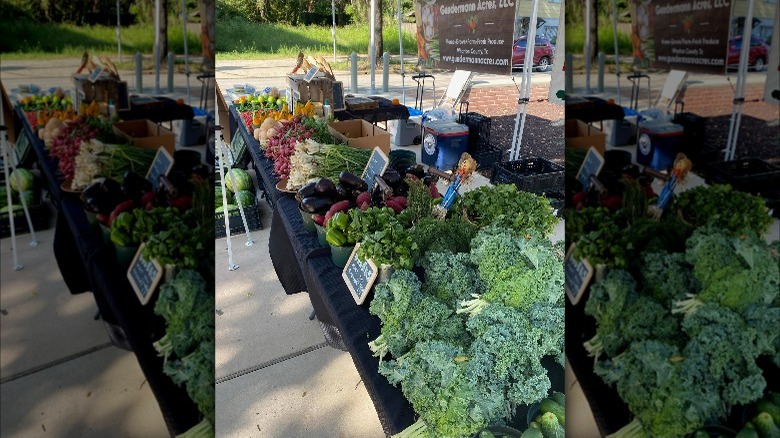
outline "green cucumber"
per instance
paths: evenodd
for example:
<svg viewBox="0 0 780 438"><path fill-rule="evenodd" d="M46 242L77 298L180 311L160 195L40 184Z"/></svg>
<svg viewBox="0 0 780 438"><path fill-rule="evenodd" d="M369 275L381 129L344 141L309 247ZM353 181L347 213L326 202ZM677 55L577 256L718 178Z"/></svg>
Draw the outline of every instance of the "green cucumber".
<svg viewBox="0 0 780 438"><path fill-rule="evenodd" d="M549 412L555 415L561 425L565 425L565 407L551 399L548 398L543 400L540 404L540 410L543 414Z"/></svg>

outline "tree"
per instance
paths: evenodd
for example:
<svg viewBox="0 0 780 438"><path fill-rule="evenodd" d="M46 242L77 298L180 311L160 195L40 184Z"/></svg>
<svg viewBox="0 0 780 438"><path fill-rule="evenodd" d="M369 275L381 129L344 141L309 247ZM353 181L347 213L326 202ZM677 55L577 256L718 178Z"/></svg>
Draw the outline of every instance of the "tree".
<svg viewBox="0 0 780 438"><path fill-rule="evenodd" d="M201 35L203 59L203 70L214 71L215 51L215 0L199 0L199 7L201 19Z"/></svg>
<svg viewBox="0 0 780 438"><path fill-rule="evenodd" d="M588 47L584 47L583 51L584 55L592 61L596 61L596 56L598 49L598 20L599 16L598 11L598 0L585 0L590 3L590 28L586 30L590 35L590 40L589 53L588 51ZM587 8L583 8L583 23L586 23Z"/></svg>
<svg viewBox="0 0 780 438"><path fill-rule="evenodd" d="M377 63L381 60L383 52L383 0L374 0L376 2L375 7L375 12L374 16L375 22L374 41L375 57L374 62ZM369 4L368 13L370 18L371 11L370 8L370 3L372 0L368 0ZM370 53L371 47L369 42L369 55Z"/></svg>

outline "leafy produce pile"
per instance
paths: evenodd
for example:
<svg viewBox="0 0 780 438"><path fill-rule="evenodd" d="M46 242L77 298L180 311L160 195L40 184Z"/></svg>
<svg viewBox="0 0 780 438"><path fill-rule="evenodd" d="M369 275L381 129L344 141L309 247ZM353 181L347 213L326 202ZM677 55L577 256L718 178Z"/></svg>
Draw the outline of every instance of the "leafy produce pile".
<svg viewBox="0 0 780 438"><path fill-rule="evenodd" d="M58 168L62 176L66 179L74 177L76 170L76 158L79 154L82 143L95 139L104 142L119 142L120 140L114 135L111 123L94 116L80 116L74 120L66 122L62 122L55 118L50 120L43 129L39 130L39 136L44 142L49 151L50 156L58 161Z"/></svg>
<svg viewBox="0 0 780 438"><path fill-rule="evenodd" d="M584 310L597 321L596 335L585 343L585 348L595 359L594 371L606 384L613 385L634 416L631 423L613 435L617 437L661 436L666 437L688 436L715 420L738 430L745 425L730 418L735 408L752 410L757 413L766 408L745 408L764 397L767 386L766 375L776 374L780 363L780 332L769 327L780 327L780 242L766 243L761 237L771 221L761 199L733 191L727 186L703 186L683 192L658 222L637 214L629 190L624 192L622 208L616 211L590 207L568 214L566 238L578 243L574 254L609 268L605 278L592 286ZM772 420L762 416L751 423L761 437Z"/></svg>
<svg viewBox="0 0 780 438"><path fill-rule="evenodd" d="M333 138L327 129L327 123L323 120L307 117L303 117L299 116L294 118L289 123L282 123L272 136L268 137L264 149L265 156L274 161L274 172L282 179L289 177L291 166L290 159L296 150L296 143L311 139L316 142L326 144L333 143Z"/></svg>
<svg viewBox="0 0 780 438"><path fill-rule="evenodd" d="M388 282L377 285L369 310L382 321L382 334L368 345L380 359L390 354L394 359L380 361L379 372L400 388L421 418L397 437L437 436L469 437L487 425L505 423L511 419L516 406L536 403L547 396L551 384L541 360L544 356L553 356L563 364L563 253L533 229L522 235L491 226L481 230L471 242L471 251L467 253L427 252L417 262L425 271L425 282L420 282L414 272L397 269Z"/></svg>
<svg viewBox="0 0 780 438"><path fill-rule="evenodd" d="M167 326L165 335L153 345L164 358L163 370L176 384L185 386L188 394L204 415L203 420L180 437L197 437L214 436L213 428L215 423L214 384L215 347L214 332L214 297L207 289L207 284L201 275L196 271L184 269L178 272L175 277L160 288L160 294L153 311L165 319Z"/></svg>
<svg viewBox="0 0 780 438"><path fill-rule="evenodd" d="M289 177L287 186L288 190L296 190L308 183L314 181L318 178L337 179L343 170L355 174L360 174L366 166L372 153L372 149L362 149L344 145L331 145L321 144L311 139L297 143L294 154L290 157Z"/></svg>

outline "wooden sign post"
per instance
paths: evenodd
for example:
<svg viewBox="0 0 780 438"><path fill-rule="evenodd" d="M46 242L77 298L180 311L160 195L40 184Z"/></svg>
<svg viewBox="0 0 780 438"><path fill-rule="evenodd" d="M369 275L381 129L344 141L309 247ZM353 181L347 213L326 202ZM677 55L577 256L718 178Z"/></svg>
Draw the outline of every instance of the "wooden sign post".
<svg viewBox="0 0 780 438"><path fill-rule="evenodd" d="M151 298L157 286L163 275L163 267L155 260L145 261L141 254L144 248L145 244L141 244L127 272L127 277L138 298L142 305L147 304Z"/></svg>
<svg viewBox="0 0 780 438"><path fill-rule="evenodd" d="M594 273L594 269L586 259L576 260L573 256L573 250L576 244L572 244L567 251L565 258L565 291L571 303L576 305L582 297L587 287L591 280Z"/></svg>
<svg viewBox="0 0 780 438"><path fill-rule="evenodd" d="M378 275L378 269L376 265L372 260L368 259L364 262L360 261L357 256L357 252L360 245L358 242L355 247L346 264L342 272L342 276L353 297L358 305L364 302L372 286Z"/></svg>
<svg viewBox="0 0 780 438"><path fill-rule="evenodd" d="M369 160L362 174L361 178L367 183L369 192L371 192L375 183L375 176L380 176L383 174L389 163L389 158L381 151L379 147L375 147Z"/></svg>

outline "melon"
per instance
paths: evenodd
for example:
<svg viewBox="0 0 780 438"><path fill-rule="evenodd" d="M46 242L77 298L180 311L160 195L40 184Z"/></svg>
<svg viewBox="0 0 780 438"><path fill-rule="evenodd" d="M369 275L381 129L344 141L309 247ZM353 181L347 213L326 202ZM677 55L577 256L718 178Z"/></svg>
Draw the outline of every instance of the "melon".
<svg viewBox="0 0 780 438"><path fill-rule="evenodd" d="M240 200L241 205L245 207L249 206L253 206L255 203L255 194L248 190L241 190L235 194L237 200L236 203L237 205L239 200Z"/></svg>
<svg viewBox="0 0 780 438"><path fill-rule="evenodd" d="M29 170L22 168L17 168L10 174L9 178L11 187L13 191L18 193L21 192L32 190L34 185L34 176Z"/></svg>
<svg viewBox="0 0 780 438"><path fill-rule="evenodd" d="M243 190L253 190L253 183L251 177L248 172L242 169L235 168L230 170L229 174L225 174L225 184L227 189L234 193ZM233 183L235 180L236 188L233 187Z"/></svg>

